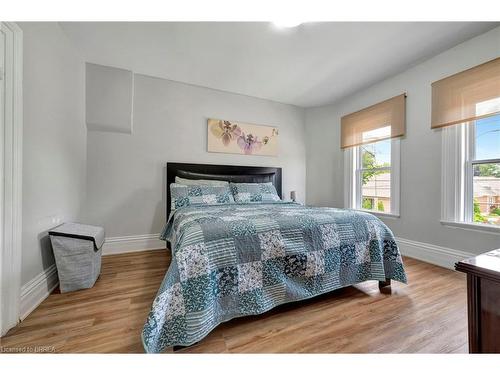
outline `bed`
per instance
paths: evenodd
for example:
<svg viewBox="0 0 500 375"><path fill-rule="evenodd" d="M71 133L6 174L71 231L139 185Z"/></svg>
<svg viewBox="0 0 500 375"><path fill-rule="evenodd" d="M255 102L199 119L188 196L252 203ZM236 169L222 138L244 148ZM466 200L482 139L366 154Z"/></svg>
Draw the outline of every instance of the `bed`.
<svg viewBox="0 0 500 375"><path fill-rule="evenodd" d="M223 180L235 183L271 183L282 198L282 168L228 166L178 163L167 163L167 223L160 237L171 243L172 261L156 296L142 332L143 344L146 352L157 353L171 346L189 346L201 340L221 323L237 317L261 314L281 304L302 300L368 280L378 280L384 287L392 280L407 283L400 252L390 229L375 216L365 212L333 208L308 207L292 202L279 201L268 203L225 203L206 206L194 205L180 208L171 213L170 186L176 176L190 179Z"/></svg>

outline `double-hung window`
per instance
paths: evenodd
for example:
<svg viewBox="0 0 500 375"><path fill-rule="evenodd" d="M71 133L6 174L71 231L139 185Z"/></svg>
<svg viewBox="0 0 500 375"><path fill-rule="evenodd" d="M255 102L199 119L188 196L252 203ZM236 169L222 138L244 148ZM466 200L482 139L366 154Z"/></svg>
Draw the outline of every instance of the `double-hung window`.
<svg viewBox="0 0 500 375"><path fill-rule="evenodd" d="M355 153L356 169L354 182L355 192L353 208L397 215L399 212L398 206L399 188L399 139L387 139L372 143L358 146L355 149Z"/></svg>
<svg viewBox="0 0 500 375"><path fill-rule="evenodd" d="M433 83L433 128L442 127L442 222L446 224L475 227L490 231L500 231L500 58Z"/></svg>
<svg viewBox="0 0 500 375"><path fill-rule="evenodd" d="M344 151L345 186L344 191L345 207L373 212L377 214L399 216L399 195L400 137L405 133L405 95L403 94L355 113L342 117L342 147Z"/></svg>
<svg viewBox="0 0 500 375"><path fill-rule="evenodd" d="M467 164L467 185L468 185L465 209L466 217L466 221L477 223L497 225L500 229L500 114L494 116L483 118L469 124L468 129L470 133L468 137L470 141L469 152L469 160ZM500 112L500 98L495 99L497 100L478 103L477 107L478 113L484 112L485 108L496 105Z"/></svg>

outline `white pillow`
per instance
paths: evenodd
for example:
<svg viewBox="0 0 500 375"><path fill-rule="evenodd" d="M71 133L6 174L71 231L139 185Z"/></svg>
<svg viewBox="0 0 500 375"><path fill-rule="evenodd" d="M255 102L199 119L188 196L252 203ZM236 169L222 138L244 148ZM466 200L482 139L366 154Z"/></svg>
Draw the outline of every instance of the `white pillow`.
<svg viewBox="0 0 500 375"><path fill-rule="evenodd" d="M204 185L220 187L226 186L229 184L228 181L217 180L189 179L181 178L177 176L175 178L175 183L179 184L188 185Z"/></svg>

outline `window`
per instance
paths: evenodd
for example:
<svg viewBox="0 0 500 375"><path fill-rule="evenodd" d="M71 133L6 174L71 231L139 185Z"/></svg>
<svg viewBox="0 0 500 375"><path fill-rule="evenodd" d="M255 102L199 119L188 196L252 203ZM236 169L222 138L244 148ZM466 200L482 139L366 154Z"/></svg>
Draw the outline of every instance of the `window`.
<svg viewBox="0 0 500 375"><path fill-rule="evenodd" d="M443 129L443 205L442 220L446 223L451 222L482 226L483 230L490 226L490 230L500 229L500 114L494 115L459 125ZM481 108L486 105L492 105L492 101L477 103L477 113L481 113ZM500 97L496 103L500 109Z"/></svg>
<svg viewBox="0 0 500 375"><path fill-rule="evenodd" d="M384 140L378 142L357 147L359 166L357 173L357 183L361 189L360 193L361 201L359 206L363 209L390 213L391 193L390 185L391 175L391 140Z"/></svg>
<svg viewBox="0 0 500 375"><path fill-rule="evenodd" d="M383 140L357 146L351 149L346 150L347 158L351 160L347 168L352 169L352 184L348 188L353 194L347 194L347 199L346 206L352 208L390 215L399 215L399 139L385 139ZM379 133L390 132L390 127L385 127L377 130ZM366 132L363 136L370 137L370 132Z"/></svg>
<svg viewBox="0 0 500 375"><path fill-rule="evenodd" d="M494 225L500 227L500 115L496 115L471 122L468 126L469 152L467 166L467 170L465 174L467 180L465 185L469 188L467 192L465 206L465 220L469 222Z"/></svg>
<svg viewBox="0 0 500 375"><path fill-rule="evenodd" d="M351 206L353 208L386 214L399 215L399 208L398 196L399 187L399 172L393 165L399 165L399 139L388 139L355 147L353 151L355 155L352 166L354 170L353 199Z"/></svg>

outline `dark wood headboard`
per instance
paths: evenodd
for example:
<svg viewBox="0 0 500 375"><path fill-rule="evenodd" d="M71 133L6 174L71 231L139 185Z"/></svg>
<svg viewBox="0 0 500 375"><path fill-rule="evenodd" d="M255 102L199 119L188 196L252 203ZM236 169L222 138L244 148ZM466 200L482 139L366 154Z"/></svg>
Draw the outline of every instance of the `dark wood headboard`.
<svg viewBox="0 0 500 375"><path fill-rule="evenodd" d="M236 166L204 164L174 163L167 163L166 168L166 203L167 221L169 217L171 204L170 189L170 184L174 182L176 176L189 179L222 180L238 183L253 183L272 182L275 187L280 198L282 198L282 169L275 167Z"/></svg>

